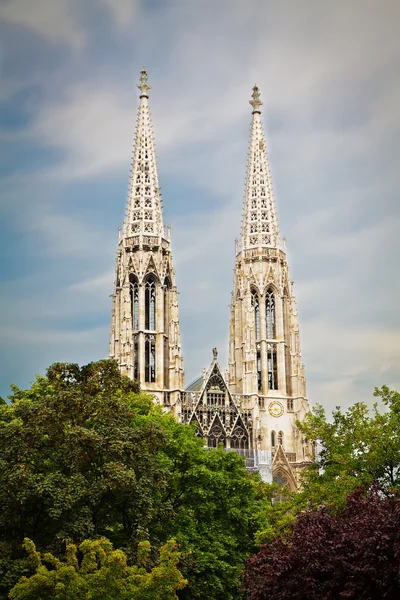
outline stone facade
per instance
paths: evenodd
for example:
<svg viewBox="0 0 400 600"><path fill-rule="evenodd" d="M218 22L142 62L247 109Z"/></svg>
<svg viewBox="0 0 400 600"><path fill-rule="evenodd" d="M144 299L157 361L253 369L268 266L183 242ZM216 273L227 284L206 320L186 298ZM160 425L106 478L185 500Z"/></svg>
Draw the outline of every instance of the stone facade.
<svg viewBox="0 0 400 600"><path fill-rule="evenodd" d="M290 280L286 254L286 242L281 246L260 110L262 104L258 88L254 85L251 103L253 110L241 241L236 243L236 259L230 321L229 352L229 368L226 376L218 365L216 348L209 370L185 390L176 283L170 244L170 232L164 230L148 95L147 73L143 69L139 86L140 98L126 217L118 242L110 344L110 356L116 359L122 372L140 381L142 388L152 393L156 400L170 410L184 423L196 422L198 434L209 447L223 446L244 455L248 469L257 469L266 481L274 480L293 489L297 488L299 471L314 458L314 450L300 434L295 421L301 421L309 410L303 364L301 360L298 320L293 284Z"/></svg>

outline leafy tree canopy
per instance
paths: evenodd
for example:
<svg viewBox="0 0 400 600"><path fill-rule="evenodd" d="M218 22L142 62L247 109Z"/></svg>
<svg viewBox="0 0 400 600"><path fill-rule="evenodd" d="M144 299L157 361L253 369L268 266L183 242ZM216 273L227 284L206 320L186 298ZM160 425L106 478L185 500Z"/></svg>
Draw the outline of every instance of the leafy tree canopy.
<svg viewBox="0 0 400 600"><path fill-rule="evenodd" d="M22 577L9 594L10 600L41 600L45 598L51 600L85 600L89 597L93 600L147 600L177 600L176 591L185 587L187 583L177 567L180 554L177 550L175 541L171 540L161 548L159 564L149 571L145 568L149 564L150 545L148 541L140 542L138 548L138 566L128 566L126 555L120 550L114 550L108 539L86 540L80 544L79 549L73 544L67 544L65 561L61 561L50 553L40 554L31 539L26 538L23 543L29 557L29 561L36 571L30 578Z"/></svg>
<svg viewBox="0 0 400 600"><path fill-rule="evenodd" d="M31 538L40 552L50 552L58 558L64 554L66 541L79 546L85 539L108 538L115 548L125 550L129 565L135 563L139 543L147 539L155 549L175 537L182 553L181 570L190 585L178 592L179 598L240 598L239 579L247 554L252 551L260 505L260 483L248 474L241 459L236 453L219 450L207 451L191 427L180 424L170 415L166 415L129 379L120 375L114 361L100 361L86 366L56 363L49 368L45 377L38 377L29 390L24 391L14 387L10 405L0 405L0 478L3 484L0 489L0 598L5 600L8 592L20 577L32 575L32 567L21 547L24 538ZM154 562L158 555L153 551Z"/></svg>
<svg viewBox="0 0 400 600"><path fill-rule="evenodd" d="M276 538L273 542L261 546L260 551L249 558L244 577L248 600L335 600L339 598L373 600L380 598L395 600L400 597L399 559L400 553L400 502L398 493L388 493L385 497L380 489L372 489L365 498L360 490L351 494L343 507L335 515L325 507L304 512L296 520L289 536L285 538Z"/></svg>
<svg viewBox="0 0 400 600"><path fill-rule="evenodd" d="M400 394L384 386L375 390L375 396L381 399L385 410L380 410L376 403L371 412L365 404L357 403L344 412L338 406L333 413L332 419L328 420L324 409L319 404L298 426L303 435L311 442L317 444L319 449L316 464L304 470L302 477L302 490L295 494L286 493L284 501L279 503L266 502L262 516L263 522L256 537L259 543L265 543L286 532L296 516L308 507L325 505L334 511L344 506L347 496L360 486L368 490L374 482L379 484L382 490L391 490L400 488Z"/></svg>

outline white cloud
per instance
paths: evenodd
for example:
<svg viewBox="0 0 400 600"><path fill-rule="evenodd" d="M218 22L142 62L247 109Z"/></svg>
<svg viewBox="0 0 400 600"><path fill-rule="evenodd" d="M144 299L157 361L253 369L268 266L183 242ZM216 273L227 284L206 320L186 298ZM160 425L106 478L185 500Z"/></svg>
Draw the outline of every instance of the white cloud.
<svg viewBox="0 0 400 600"><path fill-rule="evenodd" d="M282 232L287 235L292 273L297 281L302 340L311 398L332 405L360 399L381 377L393 384L398 355L395 345L395 326L391 332L382 318L385 310L396 305L394 281L376 282L389 267L396 272L392 251L399 223L384 213L398 183L398 169L395 163L400 85L393 73L400 54L397 27L400 4L387 0L378 4L368 0L328 4L315 0L271 2L202 2L174 2L150 11L136 2L103 0L119 33L121 60L132 53L137 71L148 58L155 132L162 177L174 178L178 195L180 181L185 184L185 215L171 210L175 198L165 198L165 212L171 224L180 298L187 380L210 361L210 347L219 346L221 365L225 365L234 238L239 234L251 87L256 80L260 86ZM73 178L92 179L119 172L126 182L137 104L131 73L103 71L100 57L96 69L66 69L65 83L59 86L63 73L50 74L44 98L24 135L30 141L61 152L60 164L41 171L41 178L57 178L61 186ZM75 315L81 317L91 311L109 316L108 296L113 277L109 266L115 255L116 232L84 220L80 214L50 201L44 205L20 210L24 227L43 237L43 253L69 258L75 274L64 287L53 290L48 299L33 298L33 322L41 312L52 318ZM86 38L77 16L63 0L42 18L33 14L18 15L8 2L4 18L34 29L53 39L58 37L78 49ZM46 338L55 350L66 340L55 331ZM95 264L89 279L79 263L81 255ZM77 340L93 350L89 336ZM135 34L127 47L125 33L135 30ZM26 312L29 303L18 304L20 313ZM196 190L196 204L186 189ZM113 201L122 209L125 197ZM16 0L13 7L27 4ZM53 24L65 14L58 27Z"/></svg>
<svg viewBox="0 0 400 600"><path fill-rule="evenodd" d="M4 0L0 6L0 18L10 23L30 29L54 42L62 42L74 48L81 48L85 40L85 36L82 27L76 17L76 4L74 0Z"/></svg>

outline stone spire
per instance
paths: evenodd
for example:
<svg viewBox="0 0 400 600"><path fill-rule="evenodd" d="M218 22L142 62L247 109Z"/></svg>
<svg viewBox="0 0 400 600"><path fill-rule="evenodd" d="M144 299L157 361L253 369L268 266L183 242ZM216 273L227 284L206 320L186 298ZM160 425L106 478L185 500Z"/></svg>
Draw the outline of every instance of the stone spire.
<svg viewBox="0 0 400 600"><path fill-rule="evenodd" d="M253 108L247 172L242 230L242 250L260 247L266 247L279 248L279 233L275 207L273 197L271 179L266 150L263 128L260 115L260 108L262 103L258 86L254 85L250 104Z"/></svg>
<svg viewBox="0 0 400 600"><path fill-rule="evenodd" d="M132 163L130 176L127 209L123 229L123 237L127 238L137 234L164 236L161 196L158 180L151 115L148 100L148 92L151 88L148 82L147 72L144 68L141 73L140 82L137 86L140 91L140 101L139 105L134 146L132 156Z"/></svg>
<svg viewBox="0 0 400 600"><path fill-rule="evenodd" d="M152 126L148 98L149 87L147 73L143 68L138 87L140 91L140 98L130 180L127 211L122 231L119 235L116 264L110 339L110 356L116 360L122 373L139 382L142 389L152 393L157 401L167 406L174 406L184 385L183 359L181 352L178 294L169 233L164 236L162 210L155 155Z"/></svg>

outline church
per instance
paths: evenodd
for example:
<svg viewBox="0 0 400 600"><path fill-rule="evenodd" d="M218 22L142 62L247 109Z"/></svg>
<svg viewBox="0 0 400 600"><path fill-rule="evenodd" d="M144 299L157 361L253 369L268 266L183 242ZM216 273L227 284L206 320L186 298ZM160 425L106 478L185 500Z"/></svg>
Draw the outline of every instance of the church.
<svg viewBox="0 0 400 600"><path fill-rule="evenodd" d="M247 469L258 471L265 482L274 481L293 490L298 488L300 471L313 460L314 448L303 436L296 425L309 411L304 370L301 358L298 317L294 292L288 269L285 237L281 245L261 115L262 103L258 86L253 87L251 100L252 116L241 238L236 242L234 276L229 325L229 365L226 371L219 366L217 349L213 348L213 359L208 370L204 369L201 377L185 389L183 356L181 349L178 292L171 248L171 230L164 228L162 207L154 145L153 129L149 104L148 74L143 68L138 86L140 94L126 214L118 239L110 337L110 357L116 360L122 373L140 382L141 388L151 394L156 402L172 412L183 423L196 425L197 433L210 448L222 445L228 451L235 451L245 457Z"/></svg>

